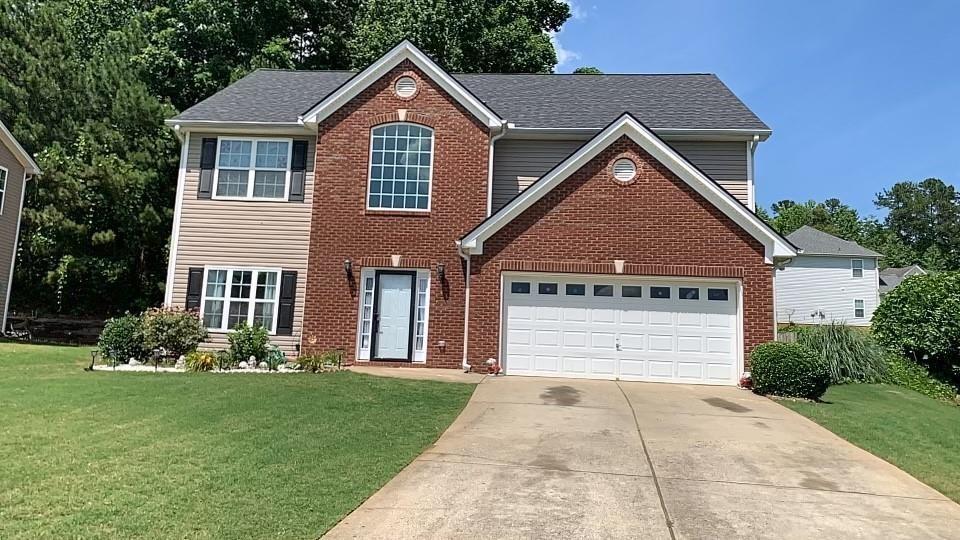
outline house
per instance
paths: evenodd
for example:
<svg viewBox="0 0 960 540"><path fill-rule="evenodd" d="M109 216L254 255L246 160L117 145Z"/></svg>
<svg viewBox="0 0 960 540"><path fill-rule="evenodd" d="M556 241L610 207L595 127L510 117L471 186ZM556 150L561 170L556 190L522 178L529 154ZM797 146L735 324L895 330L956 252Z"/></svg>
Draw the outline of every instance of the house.
<svg viewBox="0 0 960 540"><path fill-rule="evenodd" d="M773 267L797 251L754 214L753 153L771 131L714 75L636 75L458 74L447 72L406 40L359 73L258 70L167 122L183 140L165 303L199 309L211 335L209 347L224 348L227 331L241 320L266 325L273 341L291 355L342 349L348 362L482 369L489 358L499 361L507 374L735 384L754 346L774 338Z"/></svg>
<svg viewBox="0 0 960 540"><path fill-rule="evenodd" d="M837 321L856 326L868 326L879 301L879 272L878 260L883 255L850 241L844 240L809 226L804 226L787 236L788 240L802 251L802 253L777 269L775 279L777 321L782 324L818 324L824 322Z"/></svg>
<svg viewBox="0 0 960 540"><path fill-rule="evenodd" d="M879 275L879 293L881 297L899 285L905 278L915 275L924 275L928 273L918 265L912 265L907 267L895 268L888 268L880 270Z"/></svg>
<svg viewBox="0 0 960 540"><path fill-rule="evenodd" d="M40 174L40 169L30 155L18 142L4 124L0 121L0 292L3 308L2 331L7 332L7 315L9 307L17 248L19 237L20 221L27 181Z"/></svg>

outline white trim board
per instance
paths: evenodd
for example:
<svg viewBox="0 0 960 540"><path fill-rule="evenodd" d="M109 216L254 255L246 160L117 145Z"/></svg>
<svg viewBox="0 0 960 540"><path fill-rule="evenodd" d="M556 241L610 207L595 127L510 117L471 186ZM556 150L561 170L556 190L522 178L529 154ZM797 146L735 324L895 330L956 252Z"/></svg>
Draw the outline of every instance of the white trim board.
<svg viewBox="0 0 960 540"><path fill-rule="evenodd" d="M27 175L39 175L41 172L38 166L27 151L24 149L2 122L0 122L0 139L12 152L15 158L25 167Z"/></svg>
<svg viewBox="0 0 960 540"><path fill-rule="evenodd" d="M559 184L584 166L622 136L627 136L675 174L752 236L764 245L766 263L772 263L775 258L797 256L797 250L752 212L683 157L650 130L627 112L591 140L490 217L464 236L461 241L462 247L473 255L483 254L483 242L521 214Z"/></svg>
<svg viewBox="0 0 960 540"><path fill-rule="evenodd" d="M302 123L310 125L317 124L334 113L369 86L380 79L392 69L405 60L409 60L475 116L491 128L499 128L503 121L499 116L485 105L468 90L408 40L404 40L372 64L349 80L302 115Z"/></svg>

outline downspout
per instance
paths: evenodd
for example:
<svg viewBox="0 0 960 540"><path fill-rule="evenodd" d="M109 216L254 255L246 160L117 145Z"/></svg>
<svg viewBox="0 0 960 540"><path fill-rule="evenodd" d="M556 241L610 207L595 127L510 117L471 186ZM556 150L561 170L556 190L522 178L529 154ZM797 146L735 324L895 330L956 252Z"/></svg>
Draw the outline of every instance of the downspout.
<svg viewBox="0 0 960 540"><path fill-rule="evenodd" d="M759 135L754 135L753 139L747 143L748 149L748 154L747 171L749 186L749 205L752 211L756 212L756 200L755 191L756 187L755 182L755 159L754 157L756 149L759 143Z"/></svg>
<svg viewBox="0 0 960 540"><path fill-rule="evenodd" d="M504 136L507 132L508 128L508 124L506 121L502 121L499 133L490 138L488 156L488 190L487 199L486 216L489 217L492 213L492 206L494 170L493 164L494 158L494 148L495 142Z"/></svg>
<svg viewBox="0 0 960 540"><path fill-rule="evenodd" d="M457 246L459 255L465 260L465 289L464 312L463 350L462 357L462 367L465 372L469 372L472 367L468 361L469 318L470 296L471 256L465 252L458 239Z"/></svg>

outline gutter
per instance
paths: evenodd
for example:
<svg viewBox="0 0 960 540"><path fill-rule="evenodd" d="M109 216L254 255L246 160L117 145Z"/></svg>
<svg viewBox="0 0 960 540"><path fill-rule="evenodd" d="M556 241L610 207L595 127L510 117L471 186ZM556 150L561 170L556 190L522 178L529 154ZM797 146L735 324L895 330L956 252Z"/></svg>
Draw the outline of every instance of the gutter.
<svg viewBox="0 0 960 540"><path fill-rule="evenodd" d="M465 252L459 240L456 241L458 254L464 259L466 268L465 273L465 289L464 312L463 352L462 355L462 368L465 372L469 372L472 367L468 361L469 320L470 292L471 264L471 256Z"/></svg>
<svg viewBox="0 0 960 540"><path fill-rule="evenodd" d="M504 120L501 125L500 132L496 135L490 138L488 157L488 188L487 199L486 216L489 217L492 213L493 182L494 180L494 147L496 142L507 134L507 132L511 124L509 124Z"/></svg>

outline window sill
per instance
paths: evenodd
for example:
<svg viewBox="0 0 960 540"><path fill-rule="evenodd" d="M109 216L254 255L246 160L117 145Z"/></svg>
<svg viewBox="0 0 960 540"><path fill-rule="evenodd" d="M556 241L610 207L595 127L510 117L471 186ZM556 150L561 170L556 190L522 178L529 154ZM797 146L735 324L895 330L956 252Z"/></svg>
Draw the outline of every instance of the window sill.
<svg viewBox="0 0 960 540"><path fill-rule="evenodd" d="M429 210L398 210L376 209L365 209L364 215L371 216L394 216L417 217L425 218L430 217L431 211Z"/></svg>

